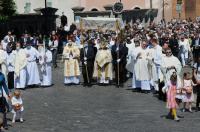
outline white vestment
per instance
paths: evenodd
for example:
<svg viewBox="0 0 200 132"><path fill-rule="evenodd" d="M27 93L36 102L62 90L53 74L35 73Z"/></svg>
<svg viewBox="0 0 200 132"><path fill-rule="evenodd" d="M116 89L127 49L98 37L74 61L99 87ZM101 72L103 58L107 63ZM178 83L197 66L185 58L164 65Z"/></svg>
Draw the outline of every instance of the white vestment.
<svg viewBox="0 0 200 132"><path fill-rule="evenodd" d="M133 63L132 59L133 59L132 55L133 51L135 48L135 44L133 43L129 44L126 44L126 46L128 49L127 61L126 68L129 72L132 72L133 69L131 68L133 67L132 64L133 66L132 61Z"/></svg>
<svg viewBox="0 0 200 132"><path fill-rule="evenodd" d="M25 88L26 86L27 69L27 61L26 54L24 49L18 49L20 50L16 50L15 55L14 66L15 70L14 68L15 74L14 76L15 80L15 88Z"/></svg>
<svg viewBox="0 0 200 132"><path fill-rule="evenodd" d="M132 86L134 88L141 87L142 90L150 90L150 78L148 66L149 65L148 54L148 49L143 49L140 47L136 48L136 49L134 53L133 52L135 60L134 70Z"/></svg>
<svg viewBox="0 0 200 132"><path fill-rule="evenodd" d="M163 57L161 66L161 70L164 76L165 87L164 87L165 89L168 81L169 83L170 79L170 78L174 71L175 72L177 73L177 82L178 80L177 85L177 86L179 89L182 85L181 77L180 76L182 68L181 64L178 58L172 55L173 56L167 57L168 56ZM170 67L173 66L176 68L174 69L168 69L166 68Z"/></svg>
<svg viewBox="0 0 200 132"><path fill-rule="evenodd" d="M47 49L45 53L45 50L42 50L39 54L39 58L40 58L39 60L40 68L42 76L41 86L51 86L52 84L52 52L48 50Z"/></svg>
<svg viewBox="0 0 200 132"><path fill-rule="evenodd" d="M160 45L156 45L155 47L149 49L149 52L150 56L149 54L151 61L149 62L151 62L149 66L150 70L151 82L152 86L154 86L155 90L157 91L159 90L158 83L159 78L161 82L163 77L163 76L161 72L160 68L162 61L163 54L162 53L162 47Z"/></svg>
<svg viewBox="0 0 200 132"><path fill-rule="evenodd" d="M36 85L40 84L40 81L38 67L36 61L36 60L39 56L39 52L33 47L29 48L31 49L26 48L25 50L27 57L28 55L27 59L28 63L27 64L27 85Z"/></svg>

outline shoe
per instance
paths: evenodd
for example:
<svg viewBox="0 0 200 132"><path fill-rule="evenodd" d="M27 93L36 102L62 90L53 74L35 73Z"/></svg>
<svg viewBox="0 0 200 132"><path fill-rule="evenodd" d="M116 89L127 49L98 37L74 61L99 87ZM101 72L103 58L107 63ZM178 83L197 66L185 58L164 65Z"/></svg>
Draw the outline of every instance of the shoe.
<svg viewBox="0 0 200 132"><path fill-rule="evenodd" d="M189 112L192 113L193 113L192 109L189 109Z"/></svg>
<svg viewBox="0 0 200 132"><path fill-rule="evenodd" d="M20 122L23 123L24 122L23 118L20 118Z"/></svg>
<svg viewBox="0 0 200 132"><path fill-rule="evenodd" d="M195 110L195 112L198 112L199 111L199 107L196 107Z"/></svg>
<svg viewBox="0 0 200 132"><path fill-rule="evenodd" d="M12 120L13 125L15 122L15 120Z"/></svg>
<svg viewBox="0 0 200 132"><path fill-rule="evenodd" d="M3 128L6 130L8 130L8 125L5 125Z"/></svg>
<svg viewBox="0 0 200 132"><path fill-rule="evenodd" d="M181 120L177 117L175 117L174 120L178 122Z"/></svg>

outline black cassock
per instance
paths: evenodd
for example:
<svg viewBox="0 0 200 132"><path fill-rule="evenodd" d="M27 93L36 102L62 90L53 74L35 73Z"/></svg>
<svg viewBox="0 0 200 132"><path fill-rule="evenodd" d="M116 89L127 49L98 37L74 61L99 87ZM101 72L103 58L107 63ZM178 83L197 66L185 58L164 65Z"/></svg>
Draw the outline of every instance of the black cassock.
<svg viewBox="0 0 200 132"><path fill-rule="evenodd" d="M93 73L94 67L94 62L97 51L96 47L93 46L93 45L89 45L81 49L80 54L80 59L82 63L82 72L84 81L84 85L91 85ZM85 57L88 59L86 60L84 60L84 55L85 53ZM87 67L87 72L86 69L86 65ZM83 63L85 62L88 64ZM87 76L88 74L88 78Z"/></svg>
<svg viewBox="0 0 200 132"><path fill-rule="evenodd" d="M116 43L114 46L113 44L111 51L112 53L113 63L115 75L115 80L117 85L118 83L118 81L120 86L121 85L125 82L126 78L126 68L125 68L127 63L127 59L126 58L128 54L128 48L123 44L119 44L119 45L118 47ZM119 65L119 69L118 68L118 64L117 60L120 59ZM119 74L118 71L118 69L119 70ZM118 80L119 78L119 81Z"/></svg>

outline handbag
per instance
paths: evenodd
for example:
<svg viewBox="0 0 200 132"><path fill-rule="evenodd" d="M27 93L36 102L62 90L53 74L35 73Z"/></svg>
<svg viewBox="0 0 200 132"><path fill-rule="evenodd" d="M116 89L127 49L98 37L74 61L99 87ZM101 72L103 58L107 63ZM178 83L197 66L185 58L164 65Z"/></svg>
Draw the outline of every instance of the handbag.
<svg viewBox="0 0 200 132"><path fill-rule="evenodd" d="M186 92L187 94L191 94L192 92L192 87L188 87L187 89L186 87Z"/></svg>

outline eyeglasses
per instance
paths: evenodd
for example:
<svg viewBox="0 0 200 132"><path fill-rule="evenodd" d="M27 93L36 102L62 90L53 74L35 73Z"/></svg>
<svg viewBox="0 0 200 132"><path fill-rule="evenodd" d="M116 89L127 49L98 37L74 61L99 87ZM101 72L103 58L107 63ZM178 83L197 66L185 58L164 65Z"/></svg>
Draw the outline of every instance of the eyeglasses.
<svg viewBox="0 0 200 132"><path fill-rule="evenodd" d="M171 52L165 52L168 53L173 53Z"/></svg>

